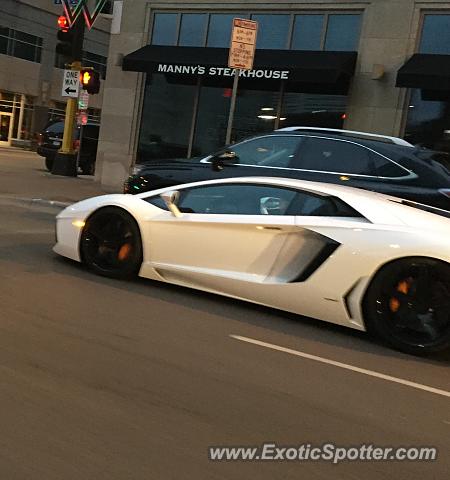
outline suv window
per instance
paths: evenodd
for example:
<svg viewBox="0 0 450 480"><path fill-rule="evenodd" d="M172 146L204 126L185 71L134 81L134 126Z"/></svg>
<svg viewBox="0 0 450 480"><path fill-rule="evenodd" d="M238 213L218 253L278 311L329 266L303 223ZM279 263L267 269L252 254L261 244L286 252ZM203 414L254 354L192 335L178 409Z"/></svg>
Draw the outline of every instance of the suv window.
<svg viewBox="0 0 450 480"><path fill-rule="evenodd" d="M64 131L64 122L57 122L52 124L45 129L46 132L51 133L63 133Z"/></svg>
<svg viewBox="0 0 450 480"><path fill-rule="evenodd" d="M203 187L195 187L180 191L180 196L178 207L182 213L208 214L261 215L317 216L361 217L361 215L339 199L283 187L262 185L236 184L228 184ZM157 196L145 200L161 209L168 210L161 198Z"/></svg>
<svg viewBox="0 0 450 480"><path fill-rule="evenodd" d="M308 138L305 143L301 151L295 166L297 168L307 170L348 174L389 177L402 177L408 174L406 170L383 156L379 155L364 147L351 142L322 138Z"/></svg>
<svg viewBox="0 0 450 480"><path fill-rule="evenodd" d="M227 151L232 151L237 155L236 162L242 165L252 165L270 167L282 167L286 168L291 166L303 138L298 136L272 135L270 136L262 137L246 141L227 148Z"/></svg>

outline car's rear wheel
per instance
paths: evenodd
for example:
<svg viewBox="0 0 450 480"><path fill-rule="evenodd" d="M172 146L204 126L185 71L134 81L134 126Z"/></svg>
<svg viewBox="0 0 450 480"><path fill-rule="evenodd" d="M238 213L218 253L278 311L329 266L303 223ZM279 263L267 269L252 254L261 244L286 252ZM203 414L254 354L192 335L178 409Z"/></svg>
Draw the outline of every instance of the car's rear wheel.
<svg viewBox="0 0 450 480"><path fill-rule="evenodd" d="M82 232L80 242L80 252L82 261L93 271L97 274L113 278L127 278L137 274L142 263L142 242L139 228L134 218L123 209L115 207L105 207L92 214L87 221Z"/></svg>
<svg viewBox="0 0 450 480"><path fill-rule="evenodd" d="M450 348L450 265L440 261L426 258L417 257L398 260L386 265L376 274L367 291L364 301L364 312L367 329L395 348L407 353L418 354L426 354Z"/></svg>

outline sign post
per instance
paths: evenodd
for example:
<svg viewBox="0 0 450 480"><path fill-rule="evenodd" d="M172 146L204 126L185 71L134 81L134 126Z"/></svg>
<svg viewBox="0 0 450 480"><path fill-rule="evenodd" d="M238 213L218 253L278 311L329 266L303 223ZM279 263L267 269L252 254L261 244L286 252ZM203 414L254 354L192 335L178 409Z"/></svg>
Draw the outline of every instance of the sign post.
<svg viewBox="0 0 450 480"><path fill-rule="evenodd" d="M241 70L252 70L253 68L258 27L258 22L245 19L234 18L233 25L228 65L231 68L235 70L230 110L226 138L226 144L231 144L231 139L232 129L235 111L239 81Z"/></svg>

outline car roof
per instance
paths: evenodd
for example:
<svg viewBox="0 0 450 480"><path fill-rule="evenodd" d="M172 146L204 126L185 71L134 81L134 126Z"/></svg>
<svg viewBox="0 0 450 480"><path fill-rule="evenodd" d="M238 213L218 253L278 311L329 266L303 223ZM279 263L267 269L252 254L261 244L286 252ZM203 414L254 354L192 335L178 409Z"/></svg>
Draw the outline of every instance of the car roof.
<svg viewBox="0 0 450 480"><path fill-rule="evenodd" d="M275 130L274 134L286 132L301 134L327 134L340 137L347 137L355 139L376 141L389 144L415 148L414 146L401 138L365 132L358 131L315 127L293 126Z"/></svg>

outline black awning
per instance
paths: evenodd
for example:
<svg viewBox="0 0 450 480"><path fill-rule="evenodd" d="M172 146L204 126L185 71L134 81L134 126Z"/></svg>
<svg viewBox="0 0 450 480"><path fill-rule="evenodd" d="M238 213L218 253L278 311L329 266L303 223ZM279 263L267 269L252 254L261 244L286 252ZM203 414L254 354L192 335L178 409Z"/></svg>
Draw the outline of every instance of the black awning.
<svg viewBox="0 0 450 480"><path fill-rule="evenodd" d="M260 88L264 82L271 89L276 84L278 89L280 80L286 80L289 90L322 93L346 94L355 69L357 52L305 51L281 50L256 50L254 69L250 72L242 72L241 79L245 88L256 88ZM227 86L232 83L233 71L227 68L229 50L224 48L194 47L180 47L148 45L124 57L122 70L152 73L163 73L171 77L172 82L177 77L181 83L191 83L199 75L205 79L205 83L210 85Z"/></svg>
<svg viewBox="0 0 450 480"><path fill-rule="evenodd" d="M415 88L431 91L450 91L450 55L426 54L415 54L399 69L396 83L396 87Z"/></svg>

